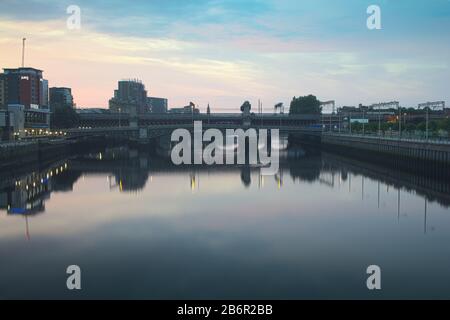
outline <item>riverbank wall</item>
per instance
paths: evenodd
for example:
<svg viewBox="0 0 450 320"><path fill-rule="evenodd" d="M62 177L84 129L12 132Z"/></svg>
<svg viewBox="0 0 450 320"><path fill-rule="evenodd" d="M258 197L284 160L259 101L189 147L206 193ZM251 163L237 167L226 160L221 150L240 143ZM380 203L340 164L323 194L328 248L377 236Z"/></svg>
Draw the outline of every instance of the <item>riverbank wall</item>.
<svg viewBox="0 0 450 320"><path fill-rule="evenodd" d="M40 162L43 163L59 158L65 155L70 151L70 147L73 143L72 141L62 140L39 140L37 141L25 141L6 143L0 144L0 169L6 169Z"/></svg>
<svg viewBox="0 0 450 320"><path fill-rule="evenodd" d="M342 135L336 134L323 134L321 137L321 145L330 149L345 149L357 152L368 152L372 154L376 154L412 160L417 160L431 162L444 165L450 165L450 141L434 141L407 139L383 138L384 137L368 136Z"/></svg>

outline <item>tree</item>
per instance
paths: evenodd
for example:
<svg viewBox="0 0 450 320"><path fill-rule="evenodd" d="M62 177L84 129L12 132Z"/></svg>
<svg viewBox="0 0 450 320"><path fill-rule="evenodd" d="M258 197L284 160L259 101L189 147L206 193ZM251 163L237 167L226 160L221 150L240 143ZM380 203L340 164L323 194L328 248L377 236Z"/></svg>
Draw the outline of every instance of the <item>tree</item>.
<svg viewBox="0 0 450 320"><path fill-rule="evenodd" d="M79 116L76 112L74 108L66 106L62 106L64 107L59 107L55 109L51 116L51 127L54 129L67 129L77 127L79 122Z"/></svg>
<svg viewBox="0 0 450 320"><path fill-rule="evenodd" d="M405 130L409 132L414 132L417 128L415 124L413 123L410 123L406 124Z"/></svg>
<svg viewBox="0 0 450 320"><path fill-rule="evenodd" d="M251 105L249 101L245 101L241 107L240 109L242 113L243 112L248 108L248 112L250 112L251 108Z"/></svg>
<svg viewBox="0 0 450 320"><path fill-rule="evenodd" d="M445 118L447 119L444 119L440 121L439 120L438 128L439 130L450 131L450 120L449 118Z"/></svg>
<svg viewBox="0 0 450 320"><path fill-rule="evenodd" d="M290 114L320 114L322 110L322 108L320 104L320 101L313 95L307 95L309 96L304 96L296 98L296 97L293 98L290 105Z"/></svg>
<svg viewBox="0 0 450 320"><path fill-rule="evenodd" d="M359 122L353 122L352 125L352 132L362 132L363 130L363 124Z"/></svg>

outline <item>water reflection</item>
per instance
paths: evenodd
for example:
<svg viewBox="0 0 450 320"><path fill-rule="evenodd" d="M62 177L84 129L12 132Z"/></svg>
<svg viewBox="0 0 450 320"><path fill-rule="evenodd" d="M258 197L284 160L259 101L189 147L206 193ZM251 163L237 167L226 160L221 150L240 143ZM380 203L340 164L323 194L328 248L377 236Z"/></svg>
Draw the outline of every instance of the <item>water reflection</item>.
<svg viewBox="0 0 450 320"><path fill-rule="evenodd" d="M8 215L32 216L45 212L45 202L49 200L52 192L71 192L79 179L84 176L95 175L107 175L106 183L111 192L138 192L143 190L153 175L164 173L176 173L184 175L192 191L200 189L200 175L222 172L239 172L240 180L243 186L248 189L254 182L251 176L257 176L258 189L264 188L267 180L274 179L277 190L283 188L284 173L288 172L292 182L318 182L324 187L335 188L347 183L349 192L356 192L354 185L352 188L352 180L361 178L360 192L363 202L365 194L364 185L366 179L377 180L377 208L380 209L381 187L385 188L387 193L392 189L397 190L397 215L400 220L401 192L413 194L424 198L425 216L428 203L436 202L444 208L450 207L450 182L445 179L441 180L422 175L415 175L333 154L322 152L314 149L310 150L295 148L281 154L280 171L274 176L262 176L259 168L246 165L238 166L175 166L170 163L170 159L127 147L121 146L73 157L64 161L59 161L44 168L30 168L19 173L13 172L3 172L0 187L0 209L5 210Z"/></svg>
<svg viewBox="0 0 450 320"><path fill-rule="evenodd" d="M257 166L173 166L167 157L122 146L75 156L44 166L0 173L0 240L0 256L4 262L0 268L0 297L70 297L58 283L65 284L63 266L73 263L83 264L92 273L87 273L91 289L84 292L82 297L155 298L258 298L371 297L364 289L364 266L376 262L387 268L387 277L394 283L383 297L422 297L421 294L449 297L450 276L440 272L450 267L450 253L446 245L450 239L450 184L448 180L407 173L391 168L302 147L292 148L282 153L279 173L274 176L263 176ZM417 285L422 291L412 293L401 286L403 277L412 276L420 279ZM44 288L31 280L33 267L50 284ZM111 290L103 274L106 268L108 277L118 280L117 290ZM418 263L403 276L404 263Z"/></svg>
<svg viewBox="0 0 450 320"><path fill-rule="evenodd" d="M45 210L44 201L50 199L50 192L69 192L73 190L73 186L82 175L99 174L106 174L110 190L118 190L122 192L136 192L144 189L151 175L162 172L185 172L193 189L198 172L227 172L240 171L240 177L243 186L248 187L252 185L252 173L258 172L258 187L264 187L264 179L274 179L278 188L282 188L284 172L288 172L293 181L313 182L318 181L322 184L331 188L348 181L348 186L350 190L352 176L362 176L361 193L364 200L364 178L378 180L378 187L382 184L386 185L388 191L390 187L416 193L424 197L429 201L435 201L446 207L450 206L450 184L448 180L441 180L421 175L414 175L337 155L313 150L306 151L302 149L291 150L281 155L281 167L278 173L272 177L265 177L260 174L260 168L246 165L238 166L175 166L170 163L170 159L153 155L126 147L116 147L89 154L73 157L64 161L59 161L45 168L32 168L22 173L8 172L0 173L2 178L0 186L0 208L8 208L8 213L36 214Z"/></svg>

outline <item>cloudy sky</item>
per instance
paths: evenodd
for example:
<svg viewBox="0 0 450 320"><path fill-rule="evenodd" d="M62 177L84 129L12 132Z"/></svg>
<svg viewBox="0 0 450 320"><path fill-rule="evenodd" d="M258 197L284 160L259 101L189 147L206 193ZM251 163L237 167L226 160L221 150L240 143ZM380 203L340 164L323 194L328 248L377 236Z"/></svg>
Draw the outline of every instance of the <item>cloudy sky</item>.
<svg viewBox="0 0 450 320"><path fill-rule="evenodd" d="M184 0L147 1L91 0L0 0L0 67L18 67L21 62L21 38L27 37L26 65L42 69L51 86L72 86L77 106L82 107L106 107L119 79L137 78L143 80L151 96L168 97L170 107L182 106L192 101L204 108L209 101L213 111L236 111L244 100L250 100L255 106L259 97L268 111L278 102L289 103L293 96L315 94L322 100L336 100L338 105L352 105L398 100L405 106L414 106L424 101L446 100L450 105L450 0L203 0L192 1ZM382 30L369 30L366 25L368 5L380 5ZM69 30L66 25L67 15L66 10L69 5L78 5L81 10L81 30Z"/></svg>

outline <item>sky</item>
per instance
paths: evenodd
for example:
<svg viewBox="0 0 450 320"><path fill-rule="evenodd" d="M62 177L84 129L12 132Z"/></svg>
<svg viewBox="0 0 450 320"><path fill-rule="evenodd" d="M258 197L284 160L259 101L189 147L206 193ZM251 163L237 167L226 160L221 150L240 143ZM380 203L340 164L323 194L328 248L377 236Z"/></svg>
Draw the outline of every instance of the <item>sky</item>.
<svg viewBox="0 0 450 320"><path fill-rule="evenodd" d="M444 100L450 105L450 0L200 0L194 1L180 0L130 1L108 0L0 0L0 68L20 67L22 38L26 38L25 66L42 69L51 86L66 86L72 88L77 107L107 107L119 79L140 79L146 85L149 95L168 98L170 107L181 107L192 101L205 110L210 103L212 112L238 111L244 100L249 100L255 108L260 98L266 111L271 111L276 103L282 102L288 105L294 96L314 94L322 101L335 100L338 106L376 103L397 100L406 108L422 102ZM366 9L371 5L379 5L381 12L381 30L369 30L366 23L369 16ZM69 29L66 22L70 15L66 10L71 4L80 7L80 29Z"/></svg>

